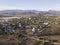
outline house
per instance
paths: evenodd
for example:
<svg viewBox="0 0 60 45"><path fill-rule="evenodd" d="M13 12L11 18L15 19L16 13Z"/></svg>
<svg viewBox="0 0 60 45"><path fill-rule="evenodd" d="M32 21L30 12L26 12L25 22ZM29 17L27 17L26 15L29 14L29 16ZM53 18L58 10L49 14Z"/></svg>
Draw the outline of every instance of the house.
<svg viewBox="0 0 60 45"><path fill-rule="evenodd" d="M19 28L23 26L19 23L18 28L19 26Z"/></svg>
<svg viewBox="0 0 60 45"><path fill-rule="evenodd" d="M26 25L25 28L27 29L31 29L33 27L29 25Z"/></svg>
<svg viewBox="0 0 60 45"><path fill-rule="evenodd" d="M44 25L48 25L50 23L43 23Z"/></svg>
<svg viewBox="0 0 60 45"><path fill-rule="evenodd" d="M9 32L7 30L7 26L3 25L2 24L2 28L4 32Z"/></svg>
<svg viewBox="0 0 60 45"><path fill-rule="evenodd" d="M4 32L9 33L15 33L16 31L15 30L10 27L12 26L4 26L3 28Z"/></svg>
<svg viewBox="0 0 60 45"><path fill-rule="evenodd" d="M44 25L43 29L44 28L50 28L52 26L48 24L50 23L43 23Z"/></svg>
<svg viewBox="0 0 60 45"><path fill-rule="evenodd" d="M8 32L10 33L14 33L17 32L13 29L8 29Z"/></svg>
<svg viewBox="0 0 60 45"><path fill-rule="evenodd" d="M12 33L15 33L16 32L13 28L12 31Z"/></svg>
<svg viewBox="0 0 60 45"><path fill-rule="evenodd" d="M32 34L35 34L36 33L36 29L34 28L32 28Z"/></svg>
<svg viewBox="0 0 60 45"><path fill-rule="evenodd" d="M31 18L28 19L31 20Z"/></svg>

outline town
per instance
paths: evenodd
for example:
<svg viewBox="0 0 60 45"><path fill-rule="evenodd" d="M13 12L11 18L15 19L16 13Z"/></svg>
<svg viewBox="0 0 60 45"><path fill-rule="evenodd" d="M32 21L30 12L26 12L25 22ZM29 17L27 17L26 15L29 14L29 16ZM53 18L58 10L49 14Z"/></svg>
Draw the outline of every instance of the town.
<svg viewBox="0 0 60 45"><path fill-rule="evenodd" d="M12 18L9 17L9 18L6 19L4 18L4 19L3 18L0 18L0 39L1 41L0 41L0 45L5 45L5 44L3 44L5 41L6 43L10 43L10 45L60 45L60 38L59 38L60 37L60 16L42 16L42 15L38 14L38 16L31 16L31 17L22 17L21 16L16 18L16 17L12 17ZM10 41L12 41L10 42ZM12 44L11 44L12 43ZM30 43L30 44L29 43ZM7 44L6 45L7 45ZM9 44L8 45L9 45Z"/></svg>

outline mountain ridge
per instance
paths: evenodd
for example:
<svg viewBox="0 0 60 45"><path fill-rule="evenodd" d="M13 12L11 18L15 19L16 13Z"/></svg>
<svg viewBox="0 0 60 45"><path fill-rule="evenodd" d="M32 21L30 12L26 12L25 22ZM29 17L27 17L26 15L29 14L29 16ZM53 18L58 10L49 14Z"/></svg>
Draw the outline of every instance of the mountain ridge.
<svg viewBox="0 0 60 45"><path fill-rule="evenodd" d="M60 14L60 11L54 10L43 11L35 10L2 10L4 11L0 11L0 14L7 14L11 15L22 14L38 14L39 13L43 15L46 14Z"/></svg>

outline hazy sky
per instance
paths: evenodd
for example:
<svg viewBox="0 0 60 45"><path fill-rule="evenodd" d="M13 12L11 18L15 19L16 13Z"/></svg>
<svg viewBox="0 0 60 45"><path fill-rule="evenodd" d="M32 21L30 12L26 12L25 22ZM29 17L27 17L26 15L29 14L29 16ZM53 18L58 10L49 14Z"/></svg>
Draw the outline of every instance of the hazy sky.
<svg viewBox="0 0 60 45"><path fill-rule="evenodd" d="M17 9L30 10L60 10L60 0L0 0L0 10L6 10L13 9Z"/></svg>

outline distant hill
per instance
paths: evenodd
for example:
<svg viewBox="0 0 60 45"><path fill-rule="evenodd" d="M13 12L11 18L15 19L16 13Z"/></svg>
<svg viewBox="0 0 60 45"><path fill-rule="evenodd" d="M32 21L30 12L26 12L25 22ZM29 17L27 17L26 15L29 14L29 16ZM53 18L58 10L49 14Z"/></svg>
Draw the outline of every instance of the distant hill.
<svg viewBox="0 0 60 45"><path fill-rule="evenodd" d="M60 14L60 11L52 10L44 11L32 10L2 10L4 11L0 11L0 15L6 14L11 15L15 15L19 14L17 15L22 14L38 14L39 13L43 15L48 14Z"/></svg>

